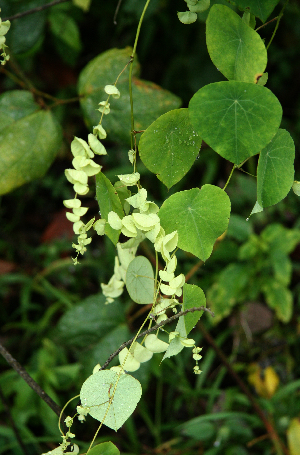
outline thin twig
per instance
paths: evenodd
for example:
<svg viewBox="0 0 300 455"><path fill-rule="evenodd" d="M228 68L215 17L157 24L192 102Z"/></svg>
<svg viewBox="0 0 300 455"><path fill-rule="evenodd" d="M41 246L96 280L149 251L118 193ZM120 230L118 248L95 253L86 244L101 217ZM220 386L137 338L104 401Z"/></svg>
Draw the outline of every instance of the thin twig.
<svg viewBox="0 0 300 455"><path fill-rule="evenodd" d="M286 0L286 1L278 16L274 31L268 44L266 47L267 51L270 46L274 38L276 33L279 26L280 21L283 15L285 9L289 1L290 0Z"/></svg>
<svg viewBox="0 0 300 455"><path fill-rule="evenodd" d="M278 454L284 453L286 455L290 454L287 449L279 437L275 429L266 416L264 412L259 405L255 399L247 386L244 382L239 376L228 361L225 355L222 351L216 344L210 334L206 330L202 323L198 321L198 325L204 337L215 351L227 369L230 374L235 380L240 388L242 390L249 400L257 414L262 421L267 431L269 436L273 443L277 453Z"/></svg>
<svg viewBox="0 0 300 455"><path fill-rule="evenodd" d="M278 16L275 17L269 21L263 24L256 29L255 30L256 32L262 28L276 20L277 20Z"/></svg>
<svg viewBox="0 0 300 455"><path fill-rule="evenodd" d="M122 0L119 0L114 14L113 22L116 26L117 24L117 23L116 19L122 2Z"/></svg>
<svg viewBox="0 0 300 455"><path fill-rule="evenodd" d="M191 312L200 311L206 311L214 317L214 313L208 308L202 306L200 307L194 307L180 312L161 322L157 324L153 327L139 334L137 338L140 338L151 333L155 331L159 328L179 318L179 317ZM113 353L112 353L104 364L100 369L101 370L105 369L113 359L114 358L120 353L122 349L131 344L136 337L134 336L129 340L125 342Z"/></svg>
<svg viewBox="0 0 300 455"><path fill-rule="evenodd" d="M4 408L6 412L11 425L13 431L18 442L20 447L25 455L29 455L29 452L28 452L24 443L22 440L21 436L20 436L18 428L16 426L14 421L2 390L0 386L0 397L2 401L3 405Z"/></svg>
<svg viewBox="0 0 300 455"><path fill-rule="evenodd" d="M11 356L11 355L0 342L0 353L5 359L8 363L24 380L45 402L55 413L59 416L61 412L61 409L52 399L36 382L23 367L19 364L17 360Z"/></svg>
<svg viewBox="0 0 300 455"><path fill-rule="evenodd" d="M3 19L3 21L7 20L11 21L18 18L23 17L27 15L35 13L48 8L64 2L71 1L69 0L55 0L50 3L40 6L33 8L33 9L18 13L14 15Z"/></svg>

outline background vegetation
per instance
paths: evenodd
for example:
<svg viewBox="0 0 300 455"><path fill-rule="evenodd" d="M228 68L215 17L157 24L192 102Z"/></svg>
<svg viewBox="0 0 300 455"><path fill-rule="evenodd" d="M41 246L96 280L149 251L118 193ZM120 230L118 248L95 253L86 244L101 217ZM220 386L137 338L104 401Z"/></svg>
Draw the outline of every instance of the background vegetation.
<svg viewBox="0 0 300 455"><path fill-rule="evenodd" d="M228 189L232 205L233 216L227 234L217 241L212 257L204 265L190 254L180 253L182 272L188 275L189 283L201 285L207 296L209 305L216 311L215 321L205 314L193 334L196 343L203 346L202 374L194 377L192 359L188 352L160 364L156 357L136 373L143 386L143 397L135 413L117 434L109 430L102 431L99 441L109 438L126 454L246 455L274 453L270 433L281 438L276 450L278 454L299 454L300 414L300 321L299 317L300 293L299 199L292 193L282 202L246 220L256 202L256 186L252 176L237 171ZM61 405L78 393L79 387L98 362L103 363L111 353L139 327L142 315L139 307L126 298L104 307L99 283L107 282L112 273L114 248L108 238L95 240L77 267L72 266L72 225L65 217L62 200L73 197L71 187L63 175L71 160L70 144L74 136L85 138L88 131L79 102L77 87L80 72L93 58L110 49L132 46L144 2L140 0L123 0L114 24L117 1L93 1L87 12L66 1L11 21L12 27L6 38L12 58L0 73L0 115L4 123L6 94L11 90L29 90L39 106L51 105L51 111L62 126L63 140L54 161L45 175L0 197L0 296L1 342L51 397ZM192 95L204 85L224 79L211 62L205 44L205 12L190 26L178 22L177 11L185 10L183 0L152 0L145 18L138 47L141 87L146 79L169 91L170 109L181 105L186 107ZM36 454L53 449L59 441L56 415L4 361L0 358L0 454ZM269 51L268 86L279 99L283 107L283 126L292 134L298 152L300 137L299 51L300 9L297 0L289 1ZM173 192L209 183L223 187L231 170L225 161L204 144L196 163L186 177L169 191L139 163L139 171L148 182L148 191L158 204ZM124 118L110 136L103 169L111 180L116 174L130 172L127 155L129 142L128 119ZM50 3L45 0L0 0L2 19ZM142 117L151 123L151 111L157 112L157 102L146 96L136 103ZM90 441L96 428L93 421L83 432L76 428L82 447ZM274 29L275 21L263 28L261 34L268 42ZM255 175L257 160L254 156L247 164L247 172ZM284 5L283 1L277 5L270 18L276 17ZM280 296L272 290L279 282L285 290ZM296 153L296 180L300 180L300 163ZM286 301L293 300L292 314L286 314ZM90 201L90 211L98 213L97 201ZM151 254L144 245L144 252L151 260ZM106 78L103 85L114 81ZM229 4L225 0L211 2Z"/></svg>

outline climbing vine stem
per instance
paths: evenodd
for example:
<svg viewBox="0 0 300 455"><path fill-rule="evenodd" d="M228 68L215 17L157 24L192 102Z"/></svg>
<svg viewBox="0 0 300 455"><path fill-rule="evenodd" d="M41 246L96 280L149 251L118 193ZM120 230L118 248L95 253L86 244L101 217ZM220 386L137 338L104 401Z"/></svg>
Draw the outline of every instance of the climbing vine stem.
<svg viewBox="0 0 300 455"><path fill-rule="evenodd" d="M147 0L140 18L136 34L135 40L131 57L130 61L129 80L129 93L130 97L131 117L131 148L133 148L134 121L133 106L132 85L132 79L133 63L135 55L141 27L143 20L145 14L147 9L150 2L150 0Z"/></svg>

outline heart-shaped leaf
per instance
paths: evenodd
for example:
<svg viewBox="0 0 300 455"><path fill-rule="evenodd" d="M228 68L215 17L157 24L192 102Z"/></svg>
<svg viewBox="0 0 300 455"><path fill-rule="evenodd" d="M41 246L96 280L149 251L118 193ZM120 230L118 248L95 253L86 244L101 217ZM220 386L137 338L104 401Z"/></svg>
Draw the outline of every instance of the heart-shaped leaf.
<svg viewBox="0 0 300 455"><path fill-rule="evenodd" d="M287 130L279 129L275 136L268 145L264 148L260 154L257 171L257 200L261 207L267 207L278 203L287 195L293 185L294 177L294 170L295 148L294 142Z"/></svg>
<svg viewBox="0 0 300 455"><path fill-rule="evenodd" d="M10 124L0 132L0 194L5 194L22 185L43 176L53 161L60 147L62 138L61 128L50 111L39 110Z"/></svg>
<svg viewBox="0 0 300 455"><path fill-rule="evenodd" d="M157 174L158 179L164 183L169 188L181 180L191 167L194 162L197 155L198 155L202 140L194 130L190 122L189 117L188 109L175 109L161 116L153 123L146 130L141 137L139 144L139 152L141 159L147 168L152 172Z"/></svg>
<svg viewBox="0 0 300 455"><path fill-rule="evenodd" d="M263 73L267 64L267 52L264 43L258 34L243 21L241 17L225 5L213 5L209 13L206 24L206 41L209 54L213 62L218 69L227 79L248 82L256 83L257 77Z"/></svg>
<svg viewBox="0 0 300 455"><path fill-rule="evenodd" d="M162 226L168 234L176 230L178 231L178 247L186 251L190 252L204 261L210 256L216 239L227 229L230 212L230 201L228 196L221 188L211 185L204 185L201 189L195 188L189 190L176 193L168 198L163 204L158 214L160 218Z"/></svg>
<svg viewBox="0 0 300 455"><path fill-rule="evenodd" d="M205 142L212 147L215 151L228 160L238 165L246 159L260 152L276 134L282 118L282 108L278 100L272 92L265 87L243 82L228 81L213 83L205 86L196 93L192 98L189 105L190 119L195 129Z"/></svg>
<svg viewBox="0 0 300 455"><path fill-rule="evenodd" d="M113 84L119 74L124 68L131 58L132 50L129 46L124 49L112 49L101 54L89 62L79 75L78 92L81 97L80 102L84 115L87 124L90 129L100 121L100 113L97 111L98 103L107 99L107 95L104 91L104 87L108 84ZM139 65L135 59L133 71L132 87L133 91L135 128L137 130L145 129L159 116L172 109L178 108L181 104L180 99L168 91L163 89L155 84L139 79ZM106 116L103 121L103 125L111 140L128 143L130 139L131 121L128 82L128 73L129 69L127 68L120 77L117 86L121 95L119 99L110 98L110 114Z"/></svg>
<svg viewBox="0 0 300 455"><path fill-rule="evenodd" d="M152 266L149 260L143 256L136 256L130 263L127 269L126 278L126 287L129 294L132 300L137 303L142 304L146 304L153 303L154 295L154 274Z"/></svg>
<svg viewBox="0 0 300 455"><path fill-rule="evenodd" d="M80 393L80 398L82 406L90 407L89 415L101 422L105 417L104 424L108 427L117 431L131 415L140 399L142 392L140 382L128 374L123 374L119 377L115 372L108 370L103 370L95 373L88 378L83 384Z"/></svg>

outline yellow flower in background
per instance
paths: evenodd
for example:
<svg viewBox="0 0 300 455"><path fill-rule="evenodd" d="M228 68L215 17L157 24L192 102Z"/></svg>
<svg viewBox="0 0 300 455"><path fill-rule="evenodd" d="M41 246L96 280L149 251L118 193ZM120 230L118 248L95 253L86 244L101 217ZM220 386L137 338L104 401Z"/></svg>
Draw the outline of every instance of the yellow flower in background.
<svg viewBox="0 0 300 455"><path fill-rule="evenodd" d="M265 398L271 398L276 391L280 382L279 378L272 366L269 366L264 369L262 368L257 364L251 364L249 369L248 382L254 387L257 394Z"/></svg>

